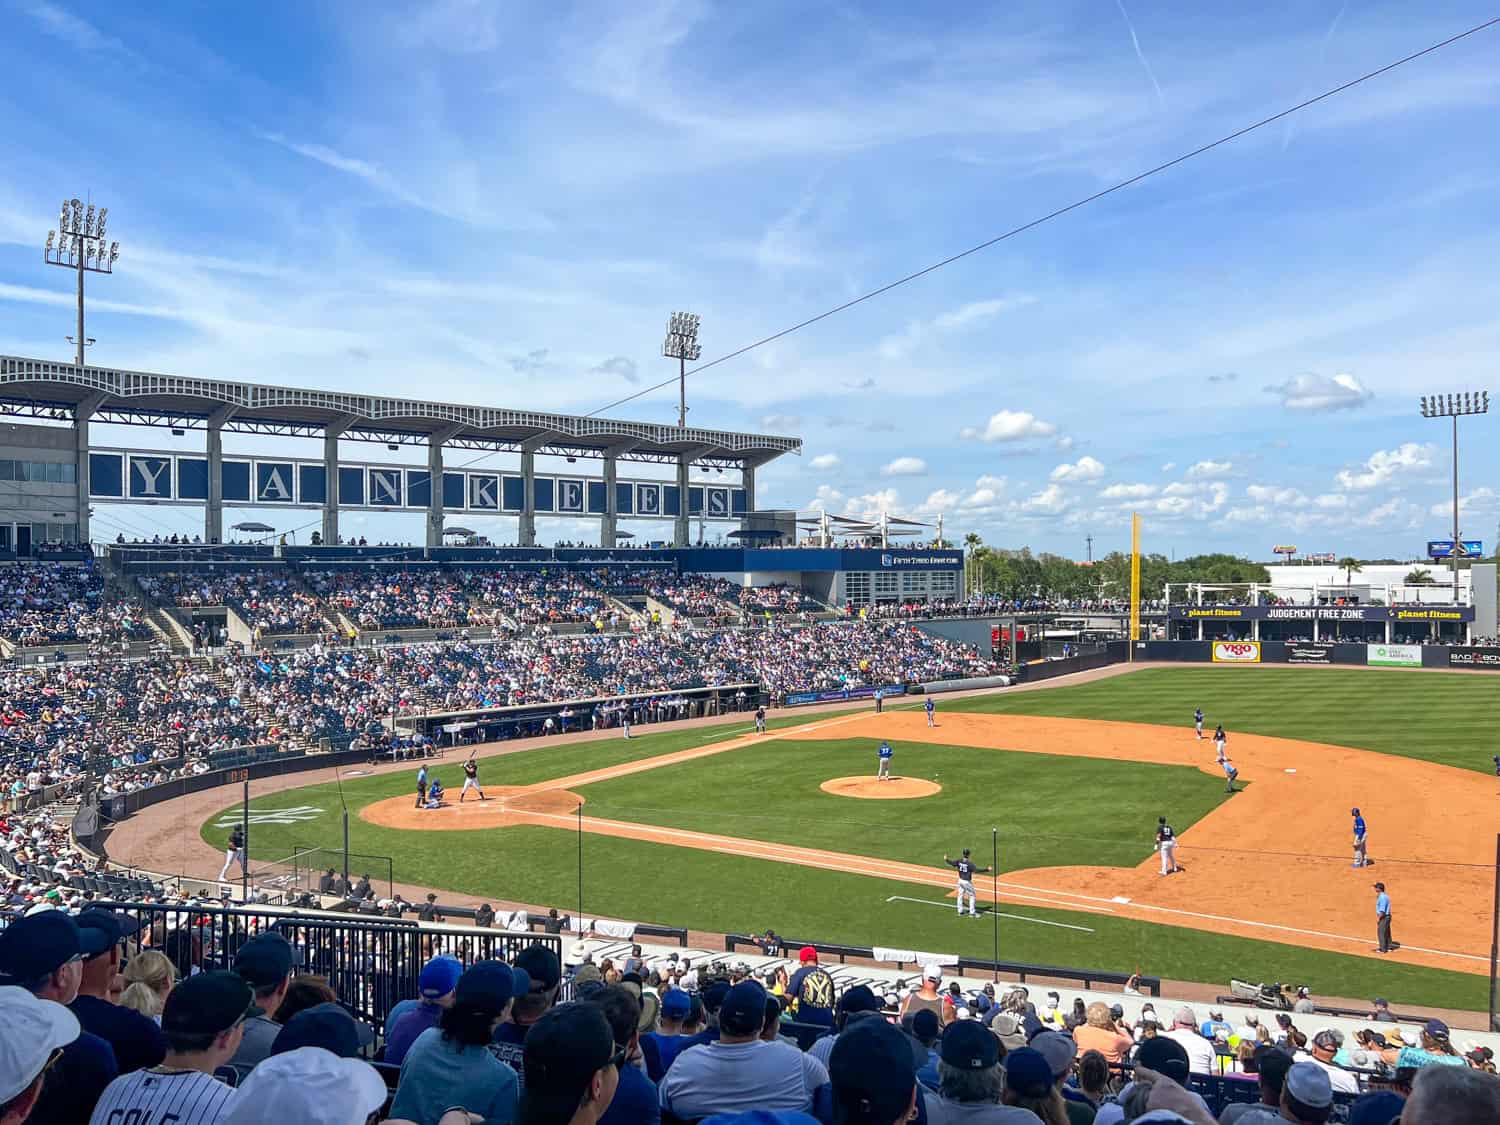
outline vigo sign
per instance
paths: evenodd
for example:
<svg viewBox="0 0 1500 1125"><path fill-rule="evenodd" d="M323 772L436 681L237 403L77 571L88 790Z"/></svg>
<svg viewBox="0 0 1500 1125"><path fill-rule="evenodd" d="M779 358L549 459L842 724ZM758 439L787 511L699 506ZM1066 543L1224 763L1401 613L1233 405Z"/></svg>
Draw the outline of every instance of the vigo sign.
<svg viewBox="0 0 1500 1125"><path fill-rule="evenodd" d="M1214 641L1210 658L1216 663L1230 663L1237 664L1260 663L1261 656L1260 643L1252 641Z"/></svg>

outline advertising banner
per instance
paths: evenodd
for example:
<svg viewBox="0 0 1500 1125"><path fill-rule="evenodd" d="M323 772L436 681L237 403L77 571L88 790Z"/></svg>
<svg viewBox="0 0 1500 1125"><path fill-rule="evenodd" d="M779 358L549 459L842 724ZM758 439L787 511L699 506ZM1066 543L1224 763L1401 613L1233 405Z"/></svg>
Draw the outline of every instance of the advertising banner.
<svg viewBox="0 0 1500 1125"><path fill-rule="evenodd" d="M1237 664L1260 663L1261 651L1259 642L1249 641L1214 641L1210 655L1212 662Z"/></svg>
<svg viewBox="0 0 1500 1125"><path fill-rule="evenodd" d="M1451 559L1455 552L1455 541L1451 539L1443 540L1427 541L1427 556L1432 559ZM1461 547L1458 552L1461 557L1481 558L1484 554L1482 540L1460 540Z"/></svg>
<svg viewBox="0 0 1500 1125"><path fill-rule="evenodd" d="M1500 648L1450 647L1448 651L1450 666L1457 667L1486 668L1500 668Z"/></svg>
<svg viewBox="0 0 1500 1125"><path fill-rule="evenodd" d="M856 687L852 689L826 690L827 691L789 693L785 698L785 703L788 707L818 703L839 702L873 698L876 690L880 690L886 698L893 696L906 694L905 684L887 684Z"/></svg>
<svg viewBox="0 0 1500 1125"><path fill-rule="evenodd" d="M1333 664L1333 645L1329 643L1289 643L1285 647L1286 662L1293 664Z"/></svg>
<svg viewBox="0 0 1500 1125"><path fill-rule="evenodd" d="M1367 663L1372 666L1397 667L1422 667L1422 649L1420 645L1372 644L1367 646Z"/></svg>
<svg viewBox="0 0 1500 1125"><path fill-rule="evenodd" d="M1209 606L1176 605L1168 607L1168 618L1174 620L1222 620L1226 621L1277 620L1308 621L1312 620L1381 622L1392 621L1468 622L1474 620L1474 608L1470 606L1320 606L1303 605L1283 606Z"/></svg>

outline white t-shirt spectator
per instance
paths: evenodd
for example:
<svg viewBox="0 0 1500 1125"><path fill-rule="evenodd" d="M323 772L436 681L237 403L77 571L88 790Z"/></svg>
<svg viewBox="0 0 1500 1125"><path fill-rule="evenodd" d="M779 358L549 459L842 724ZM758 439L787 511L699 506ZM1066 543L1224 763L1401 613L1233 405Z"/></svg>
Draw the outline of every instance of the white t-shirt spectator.
<svg viewBox="0 0 1500 1125"><path fill-rule="evenodd" d="M1324 1062L1309 1054L1299 1054L1297 1057L1298 1061L1311 1061L1323 1069L1328 1074L1333 1090L1356 1094L1360 1092L1359 1082L1356 1075L1337 1066Z"/></svg>
<svg viewBox="0 0 1500 1125"><path fill-rule="evenodd" d="M1188 1054L1190 1073L1207 1075L1214 1074L1215 1053L1212 1043L1201 1036L1194 1028L1178 1027L1161 1034L1180 1044Z"/></svg>
<svg viewBox="0 0 1500 1125"><path fill-rule="evenodd" d="M105 1089L90 1119L90 1125L112 1125L124 1121L169 1121L176 1125L215 1125L227 1112L229 1100L235 1092L231 1087L202 1072L170 1069L157 1067L133 1072L116 1078Z"/></svg>

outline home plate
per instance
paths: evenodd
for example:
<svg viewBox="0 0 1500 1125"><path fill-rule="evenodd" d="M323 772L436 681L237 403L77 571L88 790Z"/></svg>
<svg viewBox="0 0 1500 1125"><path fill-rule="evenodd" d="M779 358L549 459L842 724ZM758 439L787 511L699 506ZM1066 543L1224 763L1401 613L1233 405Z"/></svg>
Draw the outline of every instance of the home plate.
<svg viewBox="0 0 1500 1125"><path fill-rule="evenodd" d="M1128 904L1131 902L1131 898L1124 896L1114 896L1110 901L1117 904Z"/></svg>

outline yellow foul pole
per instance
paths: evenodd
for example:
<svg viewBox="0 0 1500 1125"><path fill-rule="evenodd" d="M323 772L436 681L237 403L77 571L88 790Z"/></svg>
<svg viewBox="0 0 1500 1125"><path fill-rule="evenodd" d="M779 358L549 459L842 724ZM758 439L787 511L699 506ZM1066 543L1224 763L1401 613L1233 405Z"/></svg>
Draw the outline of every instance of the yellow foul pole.
<svg viewBox="0 0 1500 1125"><path fill-rule="evenodd" d="M1130 660L1134 659L1135 644L1140 638L1140 518L1138 513L1132 513L1132 541L1130 596Z"/></svg>

